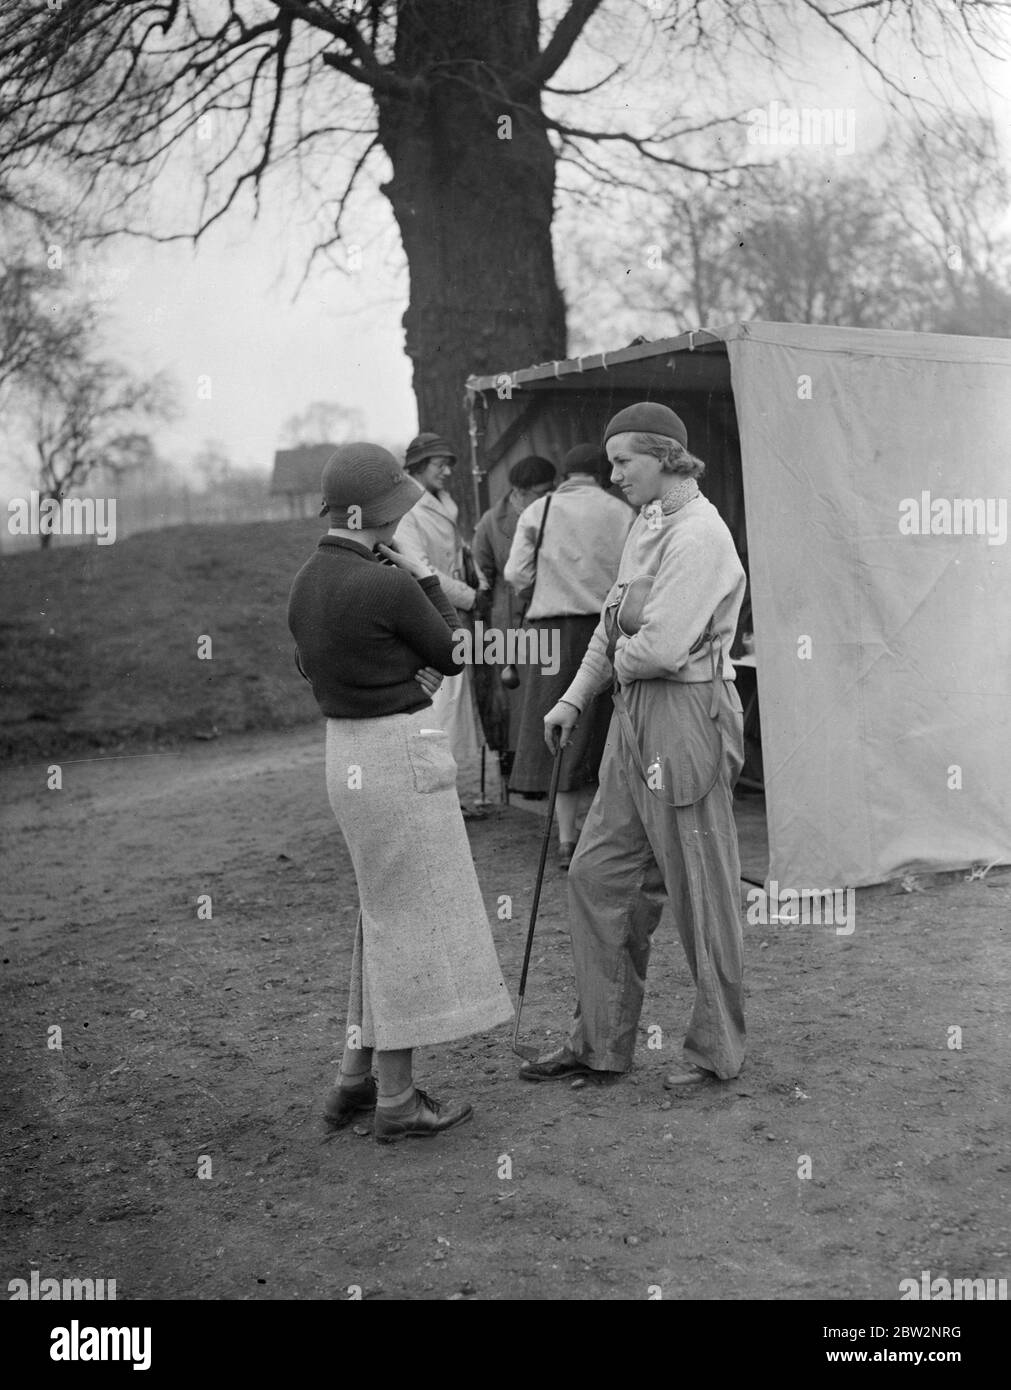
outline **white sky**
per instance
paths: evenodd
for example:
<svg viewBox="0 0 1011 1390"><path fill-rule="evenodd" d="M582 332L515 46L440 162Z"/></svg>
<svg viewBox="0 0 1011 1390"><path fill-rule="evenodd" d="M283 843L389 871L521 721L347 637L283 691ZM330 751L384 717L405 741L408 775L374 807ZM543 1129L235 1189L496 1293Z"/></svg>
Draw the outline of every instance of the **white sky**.
<svg viewBox="0 0 1011 1390"><path fill-rule="evenodd" d="M221 440L236 465L268 470L284 419L316 399L333 400L362 411L370 437L404 445L418 426L400 319L406 305L406 275L397 272L396 233L384 199L375 191L363 200L365 260L361 274L317 273L293 303L292 297L305 265L306 230L293 225L300 214L307 222L312 210L289 206L281 179L268 187L261 221L251 225L242 213L219 224L196 249L185 243L158 245L139 240L121 241L106 255L110 353L142 372L166 369L177 379L185 414L174 426L156 431L158 452L185 468L207 439ZM788 67L772 73L746 58L725 66L704 95L726 110L764 104L773 99L855 110L857 151L874 146L884 129L884 113L871 79L849 52L807 27L783 33L791 58ZM592 114L604 118L655 103L667 80L676 89L690 78L656 72L655 65L647 83L606 94ZM7 451L0 458L0 496L21 495L31 483L23 462ZM555 82L575 87L599 61L588 53L565 67ZM1002 84L1004 100L995 102L1007 128L1007 76L1001 64L989 63L989 80ZM198 400L197 377L211 377L212 400ZM680 91L675 108L693 115L698 101ZM175 201L170 178L158 192L162 207ZM357 227L349 223L345 236L355 241ZM903 76L910 78L910 63L903 61Z"/></svg>

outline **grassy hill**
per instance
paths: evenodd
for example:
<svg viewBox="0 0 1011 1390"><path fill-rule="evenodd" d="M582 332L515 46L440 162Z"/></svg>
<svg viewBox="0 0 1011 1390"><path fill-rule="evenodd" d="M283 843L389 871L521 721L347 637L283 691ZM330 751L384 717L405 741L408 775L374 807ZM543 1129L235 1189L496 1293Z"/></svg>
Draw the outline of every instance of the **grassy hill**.
<svg viewBox="0 0 1011 1390"><path fill-rule="evenodd" d="M103 548L93 542L41 552L0 557L0 758L54 758L87 750L158 744L253 729L290 727L320 717L310 692L294 666L292 641L286 626L287 595L295 573L314 548L324 523L305 520L180 527L141 534ZM212 637L212 660L198 660L198 637Z"/></svg>

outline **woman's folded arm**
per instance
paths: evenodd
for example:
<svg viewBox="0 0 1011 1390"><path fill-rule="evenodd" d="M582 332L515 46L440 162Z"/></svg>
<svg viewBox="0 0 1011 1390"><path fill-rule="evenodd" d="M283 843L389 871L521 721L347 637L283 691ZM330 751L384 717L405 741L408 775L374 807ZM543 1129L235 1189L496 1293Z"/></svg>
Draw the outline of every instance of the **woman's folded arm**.
<svg viewBox="0 0 1011 1390"><path fill-rule="evenodd" d="M456 655L458 648L454 634L459 624L458 612L447 598L434 575L419 581L399 570L392 611L394 632L418 653L422 664L431 666L448 676L457 674L464 669L467 661Z"/></svg>

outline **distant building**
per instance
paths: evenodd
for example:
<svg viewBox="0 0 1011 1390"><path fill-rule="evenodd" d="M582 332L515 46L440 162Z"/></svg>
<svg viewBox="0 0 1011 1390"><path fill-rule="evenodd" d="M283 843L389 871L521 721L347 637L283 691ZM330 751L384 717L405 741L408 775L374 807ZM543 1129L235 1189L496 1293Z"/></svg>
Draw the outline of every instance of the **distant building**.
<svg viewBox="0 0 1011 1390"><path fill-rule="evenodd" d="M300 445L294 448L275 451L270 495L284 495L287 499L290 516L312 516L317 514L322 503L321 478L323 467L338 445L326 443L311 445Z"/></svg>

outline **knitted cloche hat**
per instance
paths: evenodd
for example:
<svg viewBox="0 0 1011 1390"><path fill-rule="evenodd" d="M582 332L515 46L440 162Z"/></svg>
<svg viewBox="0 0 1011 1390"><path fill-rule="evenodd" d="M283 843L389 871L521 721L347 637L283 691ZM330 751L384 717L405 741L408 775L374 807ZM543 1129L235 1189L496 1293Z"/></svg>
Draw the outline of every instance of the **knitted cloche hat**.
<svg viewBox="0 0 1011 1390"><path fill-rule="evenodd" d="M379 527L399 520L424 494L423 490L401 467L393 455L386 448L367 442L349 442L338 447L326 462L322 474L323 505L320 515L329 515L332 526L362 528Z"/></svg>

